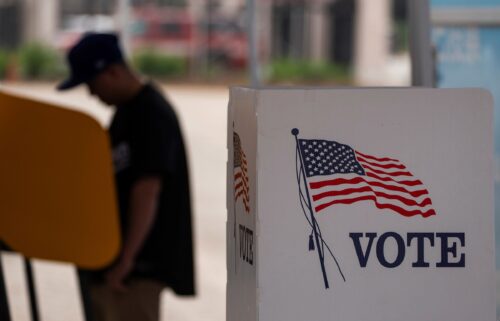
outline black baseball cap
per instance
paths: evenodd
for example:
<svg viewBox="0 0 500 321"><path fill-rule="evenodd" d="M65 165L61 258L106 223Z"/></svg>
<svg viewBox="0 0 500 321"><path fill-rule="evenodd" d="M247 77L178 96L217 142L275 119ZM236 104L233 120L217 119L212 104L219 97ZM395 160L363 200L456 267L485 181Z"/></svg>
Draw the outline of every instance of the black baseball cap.
<svg viewBox="0 0 500 321"><path fill-rule="evenodd" d="M123 55L119 44L119 40L116 34L108 33L86 33L78 42L77 44L72 47L67 56L67 60L70 68L70 77L57 86L57 90L65 90L70 89L81 84L89 81L96 76L111 64L124 61Z"/></svg>

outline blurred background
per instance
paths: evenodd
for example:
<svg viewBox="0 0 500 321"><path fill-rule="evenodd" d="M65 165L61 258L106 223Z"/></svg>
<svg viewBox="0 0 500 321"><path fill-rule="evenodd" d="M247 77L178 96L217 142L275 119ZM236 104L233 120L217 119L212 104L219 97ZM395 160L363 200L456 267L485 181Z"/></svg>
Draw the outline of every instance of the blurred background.
<svg viewBox="0 0 500 321"><path fill-rule="evenodd" d="M195 220L197 275L199 295L193 299L180 299L165 291L162 303L162 320L225 320L225 265L226 179L226 146L228 85L379 86L400 86L421 85L443 87L482 87L490 90L495 98L495 138L500 136L500 0L323 0L0 0L0 88L57 104L89 114L106 127L113 112L87 95L85 88L62 94L54 92L55 83L66 76L65 53L86 31L119 32L131 64L137 71L159 83L175 107L185 133L190 161ZM35 280L41 320L84 320L73 266L67 264L34 260ZM21 257L5 252L3 263L14 321L30 320L26 287ZM496 166L495 177L496 217L500 223L500 139L495 139ZM500 235L500 224L496 224L498 253ZM500 265L497 253L497 270Z"/></svg>
<svg viewBox="0 0 500 321"><path fill-rule="evenodd" d="M222 84L245 82L245 73L249 63L248 13L246 0L50 0L40 1L18 0L0 0L0 77L6 81L25 80L53 80L62 77L66 72L62 54L86 31L116 31L121 34L132 64L143 74L178 83L191 83L211 81ZM284 83L409 85L408 32L406 0L379 0L365 1L343 0L256 0L255 21L257 55L262 84Z"/></svg>

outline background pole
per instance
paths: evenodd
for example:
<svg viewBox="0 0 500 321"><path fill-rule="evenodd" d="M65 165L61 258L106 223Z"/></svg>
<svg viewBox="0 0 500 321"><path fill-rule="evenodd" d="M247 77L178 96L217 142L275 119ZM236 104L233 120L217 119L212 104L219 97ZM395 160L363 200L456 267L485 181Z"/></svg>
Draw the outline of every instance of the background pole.
<svg viewBox="0 0 500 321"><path fill-rule="evenodd" d="M429 0L407 0L409 17L410 49L412 72L412 86L435 87L435 70L431 40L431 32L430 11Z"/></svg>
<svg viewBox="0 0 500 321"><path fill-rule="evenodd" d="M251 86L255 88L256 87L260 86L260 69L258 59L258 37L257 33L256 10L256 0L247 0L246 4L247 16L247 27L248 49L250 80Z"/></svg>

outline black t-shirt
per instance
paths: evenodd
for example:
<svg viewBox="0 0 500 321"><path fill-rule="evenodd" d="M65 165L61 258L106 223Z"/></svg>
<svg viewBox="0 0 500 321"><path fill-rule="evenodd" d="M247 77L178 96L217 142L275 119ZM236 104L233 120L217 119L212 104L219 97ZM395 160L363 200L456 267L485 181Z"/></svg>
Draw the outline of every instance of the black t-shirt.
<svg viewBox="0 0 500 321"><path fill-rule="evenodd" d="M150 176L162 177L162 187L155 222L138 255L132 275L157 279L173 289L177 294L186 295L194 294L193 258L189 182L185 151L182 137L177 118L171 106L157 89L150 84L146 84L132 100L118 107L109 130L113 152L113 156L121 222L122 236L126 235L127 231L131 188L139 178Z"/></svg>

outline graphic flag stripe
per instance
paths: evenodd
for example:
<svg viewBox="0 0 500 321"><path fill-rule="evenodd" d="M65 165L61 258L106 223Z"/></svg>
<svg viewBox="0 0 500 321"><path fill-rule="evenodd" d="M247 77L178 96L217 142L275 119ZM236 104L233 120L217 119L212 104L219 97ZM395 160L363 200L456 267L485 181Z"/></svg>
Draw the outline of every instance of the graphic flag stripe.
<svg viewBox="0 0 500 321"><path fill-rule="evenodd" d="M415 177L400 161L387 157L376 157L355 151L350 146L333 141L299 139L299 149L303 162L304 171L311 194L314 208L316 213L335 204L351 204L362 201L372 201L377 208L391 210L403 216L410 216L419 215L426 217L436 214L432 206L432 201L427 190L421 181Z"/></svg>
<svg viewBox="0 0 500 321"><path fill-rule="evenodd" d="M406 169L406 167L405 166L401 164L387 163L388 164L377 163L373 161L370 161L366 160L359 155L357 155L357 160L361 162L362 163L376 167L383 169L390 169L394 168L402 170Z"/></svg>
<svg viewBox="0 0 500 321"><path fill-rule="evenodd" d="M420 201L413 199L406 198L402 196L395 194L390 194L376 191L368 185L363 187L355 188L350 188L339 191L329 191L313 195L313 200L316 201L326 198L330 198L331 197L349 195L353 193L367 192L371 192L373 195L390 199L396 200L408 206L419 206L423 207L427 205L432 205L431 199L427 197Z"/></svg>
<svg viewBox="0 0 500 321"><path fill-rule="evenodd" d="M397 181L390 177L383 177L370 172L368 172L366 173L367 177L374 178L374 179L386 182L392 182L402 184L408 186L414 186L423 185L423 183L419 180L418 179L411 181L404 180L400 181Z"/></svg>
<svg viewBox="0 0 500 321"><path fill-rule="evenodd" d="M406 176L411 177L413 176L410 172L406 171L397 171L393 172L384 170L379 170L375 169L368 165L363 163L364 162L360 162L360 163L365 170L369 170L374 173L385 175L394 176L398 177L399 176Z"/></svg>
<svg viewBox="0 0 500 321"><path fill-rule="evenodd" d="M235 202L241 199L246 213L250 212L249 185L247 163L246 156L242 148L241 143L240 137L237 133L233 133L233 140L234 162L234 188Z"/></svg>
<svg viewBox="0 0 500 321"><path fill-rule="evenodd" d="M370 195L349 199L345 199L335 200L328 203L323 204L316 207L316 211L319 211L330 206L337 204L352 204L360 201L369 200L374 201L377 208L382 209L389 209L398 213L404 216L409 217L417 215L420 215L424 217L428 217L436 214L434 209L430 209L423 211L421 209L407 210L398 206L392 204L388 204L379 203L379 199L377 197Z"/></svg>
<svg viewBox="0 0 500 321"><path fill-rule="evenodd" d="M373 187L379 187L384 189L407 194L412 197L417 197L428 194L427 189L417 189L423 186L419 185L410 187L412 188L407 188L402 185L393 185L384 183L377 180L373 180L371 181L362 177L354 177L356 178L346 179L342 178L326 180L314 181L310 181L309 185L312 190L328 187L334 188L339 185L346 184L355 184L366 183Z"/></svg>
<svg viewBox="0 0 500 321"><path fill-rule="evenodd" d="M389 158L379 158L372 156L364 154L358 151L356 151L356 153L363 157L376 161L383 162L394 162L401 163L398 160Z"/></svg>

